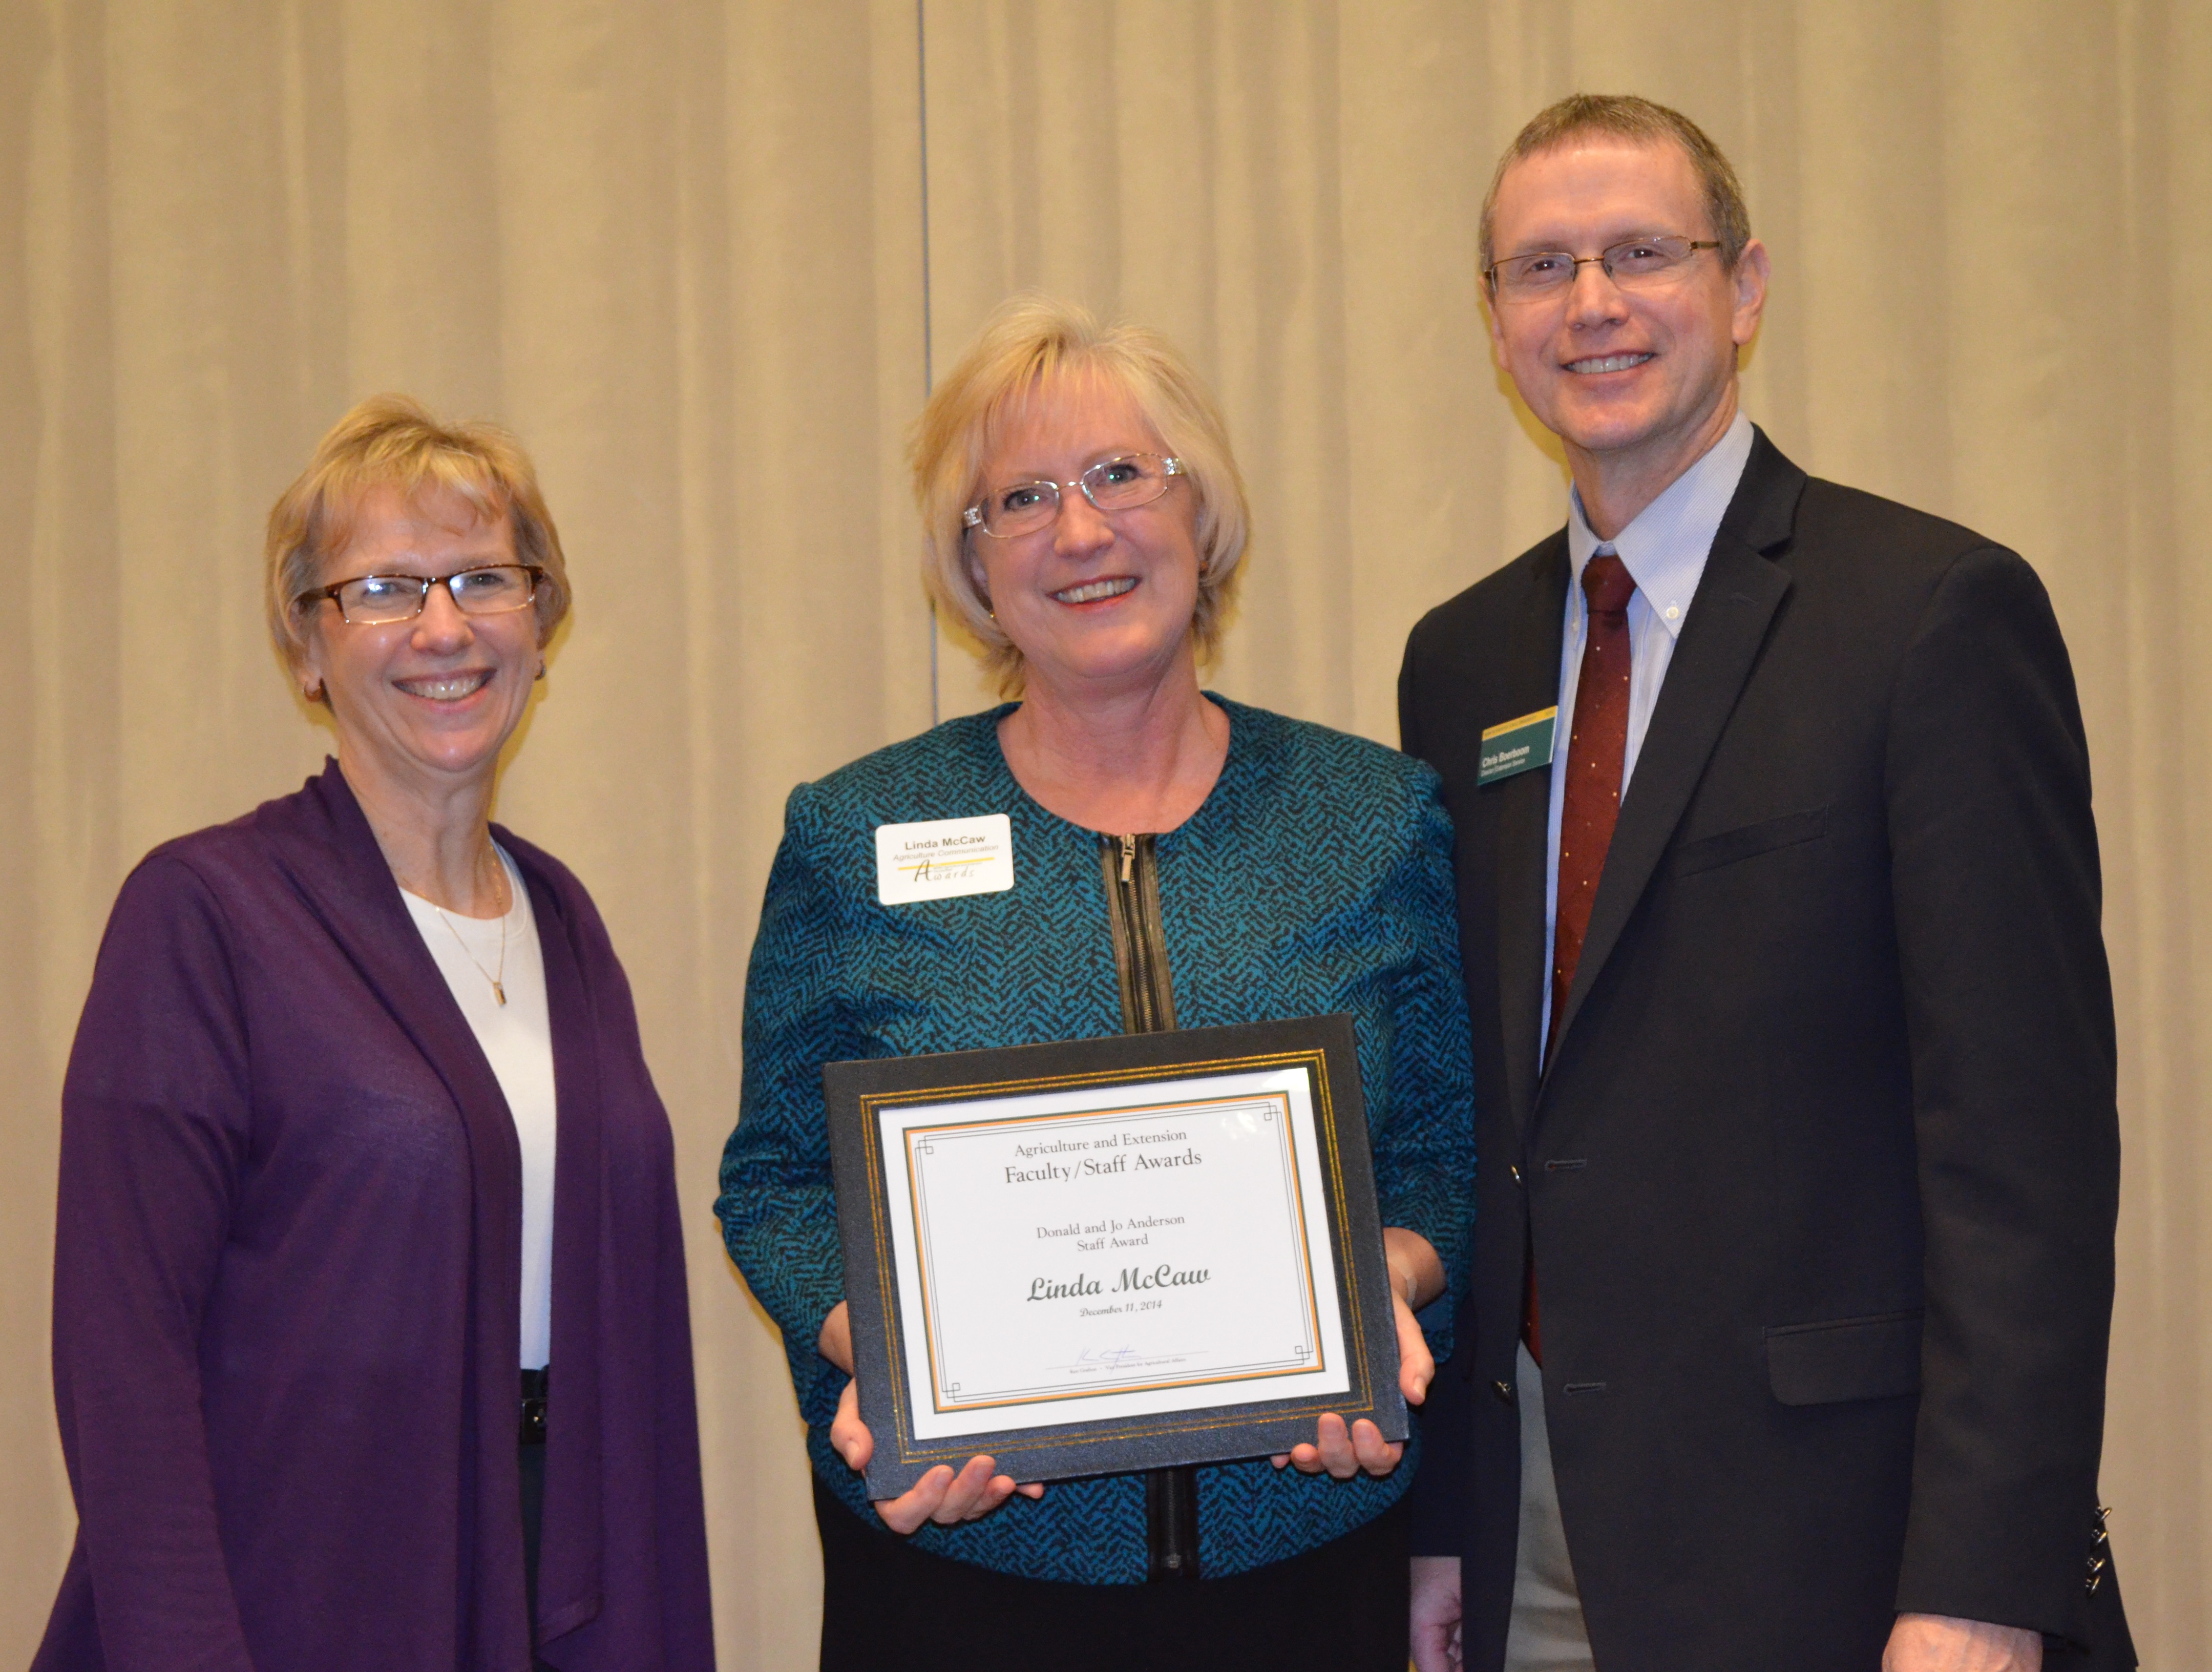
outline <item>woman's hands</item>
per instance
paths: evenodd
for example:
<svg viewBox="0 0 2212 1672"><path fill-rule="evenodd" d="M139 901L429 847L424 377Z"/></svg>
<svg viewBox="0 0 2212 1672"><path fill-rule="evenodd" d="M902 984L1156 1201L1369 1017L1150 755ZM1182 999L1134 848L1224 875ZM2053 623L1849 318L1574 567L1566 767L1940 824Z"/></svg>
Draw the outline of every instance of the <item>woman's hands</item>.
<svg viewBox="0 0 2212 1672"><path fill-rule="evenodd" d="M1017 1484L1012 1478L995 1472L993 1458L978 1455L957 1473L948 1465L938 1465L900 1498L875 1502L879 1517L895 1532L909 1535L928 1521L947 1525L981 1518L1017 1492L1033 1499L1043 1495L1042 1483ZM848 1381L830 1431L832 1446L854 1472L864 1470L873 1452L873 1437L860 1416L856 1382ZM821 1355L850 1375L854 1366L848 1305L842 1300L827 1316L817 1343Z"/></svg>
<svg viewBox="0 0 2212 1672"><path fill-rule="evenodd" d="M1435 1372L1434 1362L1413 1313L1443 1292L1444 1280L1440 1258L1426 1239L1410 1231L1392 1227L1383 1231L1401 1359L1400 1388L1408 1404L1421 1404ZM1403 1444L1384 1442L1378 1427L1364 1417L1347 1426L1341 1417L1331 1412L1318 1419L1316 1444L1303 1444L1272 1460L1278 1468L1290 1463L1308 1474L1325 1471L1337 1480L1345 1480L1361 1471L1377 1477L1392 1472L1402 1456Z"/></svg>
<svg viewBox="0 0 2212 1672"><path fill-rule="evenodd" d="M1017 1493L1034 1499L1043 1494L1042 1483L1018 1484L996 1470L992 1457L978 1455L957 1473L948 1465L937 1466L900 1498L875 1503L884 1523L900 1534L909 1534L927 1522L949 1524L980 1519ZM1426 1238L1395 1226L1383 1231L1401 1359L1400 1388L1408 1404L1422 1403L1436 1368L1413 1312L1443 1292L1442 1262ZM1364 1417L1348 1426L1333 1412L1317 1420L1316 1440L1273 1459L1274 1465L1346 1480L1362 1471L1378 1477L1392 1472L1402 1456L1404 1445L1384 1441L1377 1426ZM873 1437L860 1416L856 1383L847 1383L830 1431L832 1446L852 1469L863 1471L873 1453ZM854 1361L848 1306L842 1300L825 1319L817 1344L821 1355L851 1375Z"/></svg>

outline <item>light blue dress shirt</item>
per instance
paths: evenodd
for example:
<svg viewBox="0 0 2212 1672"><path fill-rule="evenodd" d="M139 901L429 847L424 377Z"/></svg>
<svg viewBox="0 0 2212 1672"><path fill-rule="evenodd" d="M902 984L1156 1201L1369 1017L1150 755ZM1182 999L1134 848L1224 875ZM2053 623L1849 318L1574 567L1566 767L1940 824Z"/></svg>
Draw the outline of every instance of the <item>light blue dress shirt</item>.
<svg viewBox="0 0 2212 1672"><path fill-rule="evenodd" d="M1723 517L1734 496L1753 445L1753 427L1741 410L1722 438L1654 500L1613 541L1601 542L1589 526L1577 491L1571 488L1567 533L1572 573L1566 599L1547 830L1544 1038L1548 1039L1558 886L1558 857L1572 720L1589 619L1581 580L1591 557L1601 552L1617 553L1637 586L1627 611L1632 659L1629 715L1622 783L1622 805L1674 649Z"/></svg>

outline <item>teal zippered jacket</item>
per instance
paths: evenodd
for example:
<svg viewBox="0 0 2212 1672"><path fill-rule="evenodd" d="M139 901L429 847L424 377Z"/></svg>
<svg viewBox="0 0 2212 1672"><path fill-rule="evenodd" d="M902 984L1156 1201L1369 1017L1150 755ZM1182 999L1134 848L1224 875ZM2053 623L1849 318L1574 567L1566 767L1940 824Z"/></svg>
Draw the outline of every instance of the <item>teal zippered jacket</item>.
<svg viewBox="0 0 2212 1672"><path fill-rule="evenodd" d="M820 1068L830 1061L980 1049L1120 1034L1121 1013L1099 834L1060 819L1026 796L1008 769L996 737L1004 708L951 720L793 790L765 899L746 987L740 1120L726 1148L716 1208L730 1255L783 1335L816 1475L854 1513L873 1520L860 1477L831 1450L827 1432L847 1377L816 1351L821 1327L844 1290ZM1465 1285L1474 1196L1471 1049L1456 940L1451 829L1430 768L1374 743L1214 696L1232 725L1220 779L1195 815L1155 842L1160 913L1177 1023L1191 1028L1348 1012L1354 1017L1382 1221L1424 1236L1442 1257L1449 1289L1420 1318L1440 1365ZM1040 1500L1016 1497L980 1522L920 1529L913 1541L933 1553L1028 1578L1091 1584L1140 1583L1147 1572L1144 1477L1131 1474L1053 1483ZM1352 1531L1397 1501L1419 1463L1417 1443L1390 1476L1340 1481L1252 1460L1198 1470L1201 1572L1220 1577L1297 1555ZM878 898L874 831L878 825L1002 813L1010 818L1015 884L1010 891L886 907Z"/></svg>

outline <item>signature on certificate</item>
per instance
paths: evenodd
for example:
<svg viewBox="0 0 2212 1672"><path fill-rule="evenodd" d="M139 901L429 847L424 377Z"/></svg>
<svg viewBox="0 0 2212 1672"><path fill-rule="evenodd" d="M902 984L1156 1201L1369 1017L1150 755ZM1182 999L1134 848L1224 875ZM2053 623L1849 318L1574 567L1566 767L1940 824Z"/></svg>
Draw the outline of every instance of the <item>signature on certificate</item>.
<svg viewBox="0 0 2212 1672"><path fill-rule="evenodd" d="M1126 1372L1156 1365L1180 1362L1185 1355L1176 1352L1146 1354L1130 1346L1105 1347L1086 1347L1080 1352L1076 1360L1059 1367L1075 1375L1092 1375Z"/></svg>

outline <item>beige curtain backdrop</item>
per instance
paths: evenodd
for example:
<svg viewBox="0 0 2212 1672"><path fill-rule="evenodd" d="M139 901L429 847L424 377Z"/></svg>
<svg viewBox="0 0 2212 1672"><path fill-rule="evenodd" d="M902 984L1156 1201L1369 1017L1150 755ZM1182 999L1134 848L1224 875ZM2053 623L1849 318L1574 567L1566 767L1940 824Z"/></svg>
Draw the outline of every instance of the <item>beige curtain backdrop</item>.
<svg viewBox="0 0 2212 1672"><path fill-rule="evenodd" d="M502 786L501 816L570 861L597 894L626 959L679 1141L724 1665L811 1665L819 1583L797 1421L775 1337L723 1257L708 1207L735 1101L744 958L788 786L987 698L960 647L936 640L918 586L899 447L927 382L1007 291L1040 286L1167 329L1216 381L1254 491L1258 531L1244 605L1216 678L1230 693L1391 741L1398 651L1416 617L1559 524L1562 473L1489 360L1474 278L1476 205L1496 151L1540 104L1573 88L1643 91L1690 110L1738 161L1777 270L1772 307L1746 376L1749 410L1806 467L1958 518L2023 550L2049 581L2075 655L2096 757L2123 1052L2126 1173L2105 1493L2147 1664L2212 1665L2212 1153L2197 1125L2212 1051L2212 683L2192 645L2212 601L2212 566L2187 544L2212 521L2212 12L2198 0L1127 0L1119 6L938 0L0 0L0 1663L28 1657L73 1527L45 1368L58 1085L102 921L121 875L150 844L295 787L330 738L287 694L259 623L259 520L323 429L358 395L388 387L515 426L535 453L572 557L579 609Z"/></svg>

